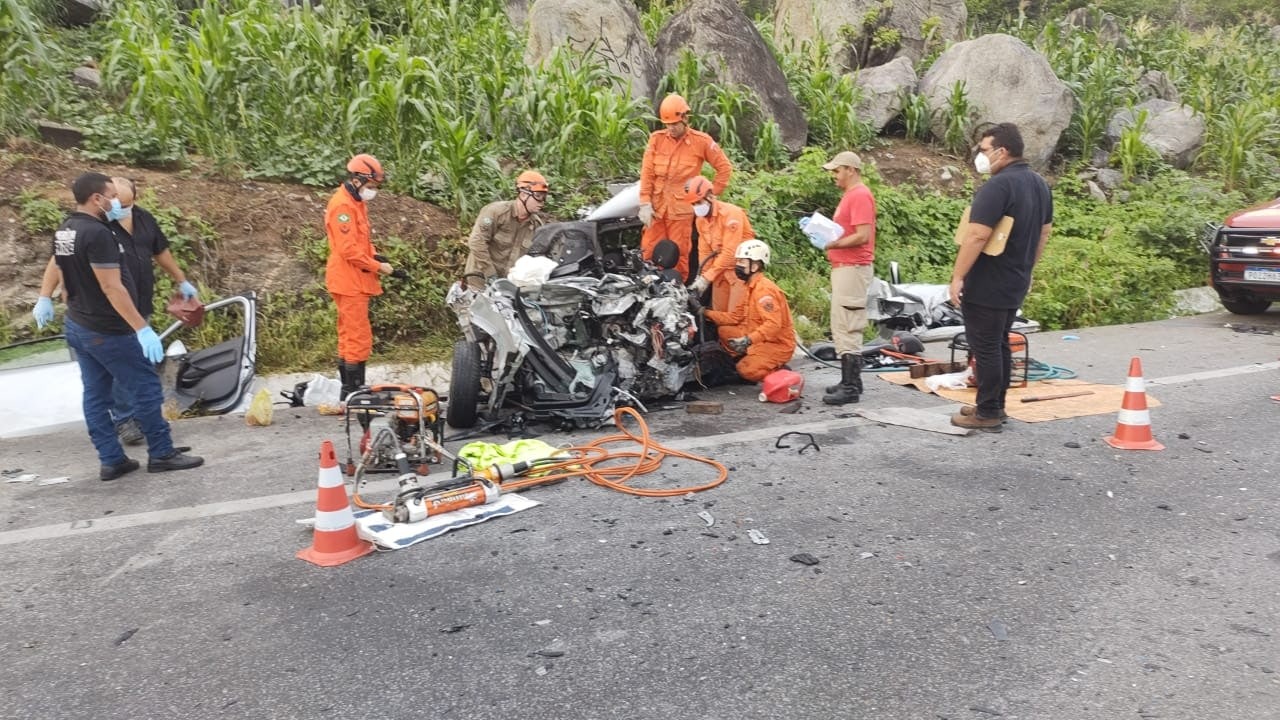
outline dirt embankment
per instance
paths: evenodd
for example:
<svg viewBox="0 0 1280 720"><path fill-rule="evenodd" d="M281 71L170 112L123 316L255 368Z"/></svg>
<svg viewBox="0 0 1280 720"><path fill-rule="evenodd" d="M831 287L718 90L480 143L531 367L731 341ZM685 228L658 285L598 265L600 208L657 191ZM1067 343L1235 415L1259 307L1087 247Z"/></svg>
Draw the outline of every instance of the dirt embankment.
<svg viewBox="0 0 1280 720"><path fill-rule="evenodd" d="M184 216L210 225L217 240L195 247L196 262L186 270L202 285L224 295L251 289L260 293L295 292L323 281L301 258L300 249L307 239L323 237L323 209L332 190L282 183L223 179L203 170L199 161L181 170L141 169L86 160L75 153L27 141L15 141L0 150L0 305L20 325L35 299L50 244L48 233L33 233L24 228L20 195L34 193L67 211L74 205L68 185L80 173L90 169L135 180L141 193L154 192L153 207L175 208ZM884 145L863 153L887 183L951 193L961 191L973 171L964 160L939 153L930 146L888 138ZM440 242L456 242L462 235L455 216L437 206L408 197L382 193L370 208L375 237L396 237L434 249ZM950 166L953 179L943 179L943 169Z"/></svg>
<svg viewBox="0 0 1280 720"><path fill-rule="evenodd" d="M75 205L68 185L79 173L90 170L134 179L141 193L154 192L152 206L177 209L183 217L196 219L211 226L216 240L195 248L196 262L186 270L201 284L223 295L251 289L258 292L295 291L324 281L301 260L300 247L309 238L323 238L323 214L331 189L258 181L219 179L195 167L176 171L141 169L86 160L72 153L33 143L15 142L0 150L0 304L19 324L35 300L42 272L50 251L49 234L29 232L23 224L21 195L35 193L68 211ZM456 217L436 206L404 196L381 193L370 211L375 237L396 237L433 248L442 242L455 242L460 235Z"/></svg>

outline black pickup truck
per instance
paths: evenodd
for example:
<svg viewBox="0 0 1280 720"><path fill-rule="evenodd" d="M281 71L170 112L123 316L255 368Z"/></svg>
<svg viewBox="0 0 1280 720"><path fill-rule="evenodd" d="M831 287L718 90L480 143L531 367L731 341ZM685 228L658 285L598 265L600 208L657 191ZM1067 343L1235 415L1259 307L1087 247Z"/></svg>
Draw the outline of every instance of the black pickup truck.
<svg viewBox="0 0 1280 720"><path fill-rule="evenodd" d="M1225 308L1235 314L1247 315L1265 312L1273 301L1280 300L1280 198L1234 213L1222 223L1207 223L1202 242L1210 257L1210 270L1211 282Z"/></svg>

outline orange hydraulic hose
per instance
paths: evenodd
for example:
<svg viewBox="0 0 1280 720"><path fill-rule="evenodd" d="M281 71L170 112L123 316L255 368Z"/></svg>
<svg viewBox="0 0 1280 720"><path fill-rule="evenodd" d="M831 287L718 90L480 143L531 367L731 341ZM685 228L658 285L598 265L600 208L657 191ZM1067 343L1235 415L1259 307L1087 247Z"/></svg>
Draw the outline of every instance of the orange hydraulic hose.
<svg viewBox="0 0 1280 720"><path fill-rule="evenodd" d="M620 433L597 439L585 445L563 449L572 455L556 462L540 463L529 471L538 474L509 479L498 484L502 492L507 493L577 477L583 477L595 484L628 494L646 497L674 497L711 489L723 483L728 477L728 467L713 459L665 447L653 440L646 422L636 410L628 407L615 409L614 421ZM717 470L717 477L708 483L696 486L662 489L632 487L628 483L637 477L657 470L667 457L678 457L710 466ZM392 505L368 503L355 493L352 498L355 505L364 509L384 510L391 509ZM609 451L604 446L620 442L631 442L640 445L639 450ZM625 428L625 418L631 418L638 426L638 433ZM605 465L620 460L628 462Z"/></svg>

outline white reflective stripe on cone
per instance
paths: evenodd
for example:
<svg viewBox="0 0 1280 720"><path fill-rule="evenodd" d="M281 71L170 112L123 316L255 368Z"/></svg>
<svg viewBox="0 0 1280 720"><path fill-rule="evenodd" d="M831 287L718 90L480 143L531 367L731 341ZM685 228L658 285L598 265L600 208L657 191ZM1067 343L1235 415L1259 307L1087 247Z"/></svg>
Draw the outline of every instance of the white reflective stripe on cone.
<svg viewBox="0 0 1280 720"><path fill-rule="evenodd" d="M343 486L343 475L337 467L331 468L321 468L318 478L318 487L325 488L339 487Z"/></svg>
<svg viewBox="0 0 1280 720"><path fill-rule="evenodd" d="M1125 388L1127 392L1145 393L1145 388L1144 380L1141 376L1135 377L1131 376L1127 378Z"/></svg>
<svg viewBox="0 0 1280 720"><path fill-rule="evenodd" d="M350 509L348 508L343 510L333 511L321 511L317 510L315 513L315 524L314 529L318 531L335 531L345 529L354 525L354 517Z"/></svg>
<svg viewBox="0 0 1280 720"><path fill-rule="evenodd" d="M1120 424L1135 426L1148 426L1151 424L1149 410L1137 410L1121 409L1116 420Z"/></svg>

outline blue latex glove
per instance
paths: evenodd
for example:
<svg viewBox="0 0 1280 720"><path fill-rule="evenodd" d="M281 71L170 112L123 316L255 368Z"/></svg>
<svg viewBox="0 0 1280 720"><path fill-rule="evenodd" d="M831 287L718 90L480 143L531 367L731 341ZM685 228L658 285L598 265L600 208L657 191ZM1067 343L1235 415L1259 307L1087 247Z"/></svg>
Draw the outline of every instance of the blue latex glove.
<svg viewBox="0 0 1280 720"><path fill-rule="evenodd" d="M149 326L145 326L136 332L137 338L142 348L144 355L151 363L158 363L162 361L164 356L162 344L159 338L153 329Z"/></svg>
<svg viewBox="0 0 1280 720"><path fill-rule="evenodd" d="M742 337L729 340L727 344L732 351L740 354L745 353L751 342L750 336L742 336Z"/></svg>
<svg viewBox="0 0 1280 720"><path fill-rule="evenodd" d="M198 292L195 286L185 279L179 286L179 292L183 295L184 299L198 298Z"/></svg>
<svg viewBox="0 0 1280 720"><path fill-rule="evenodd" d="M54 320L54 308L50 297L44 296L40 296L37 301L33 310L33 315L36 321L38 328L42 328Z"/></svg>

